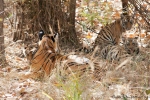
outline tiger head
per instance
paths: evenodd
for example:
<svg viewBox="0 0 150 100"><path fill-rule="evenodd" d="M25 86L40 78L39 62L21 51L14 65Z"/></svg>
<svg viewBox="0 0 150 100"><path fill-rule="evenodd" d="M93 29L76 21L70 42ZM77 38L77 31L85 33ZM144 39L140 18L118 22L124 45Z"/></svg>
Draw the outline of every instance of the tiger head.
<svg viewBox="0 0 150 100"><path fill-rule="evenodd" d="M121 14L121 24L123 28L123 32L126 30L130 30L131 29L134 22L134 17L129 15L125 15Z"/></svg>
<svg viewBox="0 0 150 100"><path fill-rule="evenodd" d="M41 40L39 44L39 49L48 50L50 52L58 52L58 33L54 34L47 34L43 35Z"/></svg>
<svg viewBox="0 0 150 100"><path fill-rule="evenodd" d="M47 34L45 35L43 30L41 30L41 32L40 30L38 34L39 36L39 42L37 43L32 43L30 44L25 46L24 49L25 47L24 54L26 57L29 63L30 63L30 62L36 53L39 49L42 50L42 49L47 51L50 52L58 52L58 33L53 35L49 34Z"/></svg>
<svg viewBox="0 0 150 100"><path fill-rule="evenodd" d="M139 53L139 46L137 41L138 37L134 37L132 38L128 37L124 37L122 38L124 46L124 47L127 53L131 55L135 55Z"/></svg>

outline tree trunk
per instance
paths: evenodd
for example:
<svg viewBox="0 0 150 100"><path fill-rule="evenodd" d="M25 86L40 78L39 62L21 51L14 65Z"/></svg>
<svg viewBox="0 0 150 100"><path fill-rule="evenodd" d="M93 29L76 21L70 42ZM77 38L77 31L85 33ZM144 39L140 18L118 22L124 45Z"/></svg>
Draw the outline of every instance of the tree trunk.
<svg viewBox="0 0 150 100"><path fill-rule="evenodd" d="M5 59L5 55L4 42L3 28L4 12L4 4L3 0L0 0L0 66L4 65L6 60Z"/></svg>
<svg viewBox="0 0 150 100"><path fill-rule="evenodd" d="M68 35L70 35L70 40L74 40L71 42L75 45L78 44L77 37L75 29L75 15L76 11L75 13L76 9L76 0L70 0L69 11L70 14L69 19L69 24L70 28L69 26L69 32L72 32L70 33L72 34L68 33Z"/></svg>
<svg viewBox="0 0 150 100"><path fill-rule="evenodd" d="M24 14L24 19L23 16L19 16L23 18L19 18L21 21L21 19L24 21L22 21L23 23L20 22L18 23L24 26L18 28L25 28L23 29L17 29L20 30L25 30L29 33L37 33L41 29L45 31L45 33L57 32L59 35L60 45L64 47L65 46L69 47L73 47L78 44L77 38L75 30L75 16L76 4L76 0L31 0L29 3L29 0L25 0L25 2L23 3L18 3L19 9L24 9L22 13ZM28 31L27 29L28 26ZM23 31L22 33L24 33Z"/></svg>
<svg viewBox="0 0 150 100"><path fill-rule="evenodd" d="M124 15L128 15L129 14L128 5L128 0L122 0L122 14Z"/></svg>
<svg viewBox="0 0 150 100"><path fill-rule="evenodd" d="M63 38L62 38L60 42L62 43L60 44L64 44L70 47L77 47L79 43L78 42L76 33L75 28L75 16L76 4L76 0L70 0L68 4L69 4L68 8L67 9L67 14L68 12L67 19L67 28L65 29L66 31L61 34Z"/></svg>

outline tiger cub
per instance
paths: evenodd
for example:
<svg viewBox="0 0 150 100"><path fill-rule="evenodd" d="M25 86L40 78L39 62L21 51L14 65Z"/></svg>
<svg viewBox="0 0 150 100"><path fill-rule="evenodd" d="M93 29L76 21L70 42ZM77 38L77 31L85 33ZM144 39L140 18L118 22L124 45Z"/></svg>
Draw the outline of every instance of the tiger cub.
<svg viewBox="0 0 150 100"><path fill-rule="evenodd" d="M121 34L127 30L130 30L132 28L133 22L133 17L128 15L121 15L121 18L116 20L116 21L110 24L109 24L102 28L97 37L95 41L95 45L94 48L97 44L100 48L101 49L103 49L105 46L110 45L115 45L119 44L121 36L123 35Z"/></svg>
<svg viewBox="0 0 150 100"><path fill-rule="evenodd" d="M137 38L128 38L126 37L122 39L124 43L123 44L122 46L118 45L108 45L104 48L101 50L101 57L104 59L110 60L110 61L114 60L118 61L122 59L123 58L137 55L139 52L139 48L137 40Z"/></svg>

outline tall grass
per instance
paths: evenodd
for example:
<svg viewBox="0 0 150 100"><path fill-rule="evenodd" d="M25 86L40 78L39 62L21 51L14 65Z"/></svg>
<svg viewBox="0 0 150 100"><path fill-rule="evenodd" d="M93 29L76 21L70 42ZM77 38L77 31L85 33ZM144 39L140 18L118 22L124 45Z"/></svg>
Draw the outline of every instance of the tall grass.
<svg viewBox="0 0 150 100"><path fill-rule="evenodd" d="M81 97L81 95L83 91L81 87L83 86L83 85L80 80L80 77L77 75L73 74L69 76L68 77L65 81L60 78L62 76L58 76L59 80L58 83L60 87L61 85L60 89L61 87L64 92L64 96L63 99L66 100L82 100Z"/></svg>

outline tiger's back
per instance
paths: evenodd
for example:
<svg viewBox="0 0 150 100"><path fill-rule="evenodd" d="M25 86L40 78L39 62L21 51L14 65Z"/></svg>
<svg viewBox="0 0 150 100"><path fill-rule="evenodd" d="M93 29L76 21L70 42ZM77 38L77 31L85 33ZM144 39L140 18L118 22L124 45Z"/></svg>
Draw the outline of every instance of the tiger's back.
<svg viewBox="0 0 150 100"><path fill-rule="evenodd" d="M50 71L54 68L54 66L56 59L57 43L57 36L56 38L52 37L54 36L44 35L41 41L41 43L37 51L33 57L31 61L31 66L30 71L36 72L37 71L41 69L42 68L44 69L47 75L51 72Z"/></svg>
<svg viewBox="0 0 150 100"><path fill-rule="evenodd" d="M100 47L104 47L108 45L108 44L112 44L113 45L117 44L119 40L121 35L120 20L116 20L115 22L107 25L103 28L102 29L99 33L95 41L95 45L99 45Z"/></svg>

